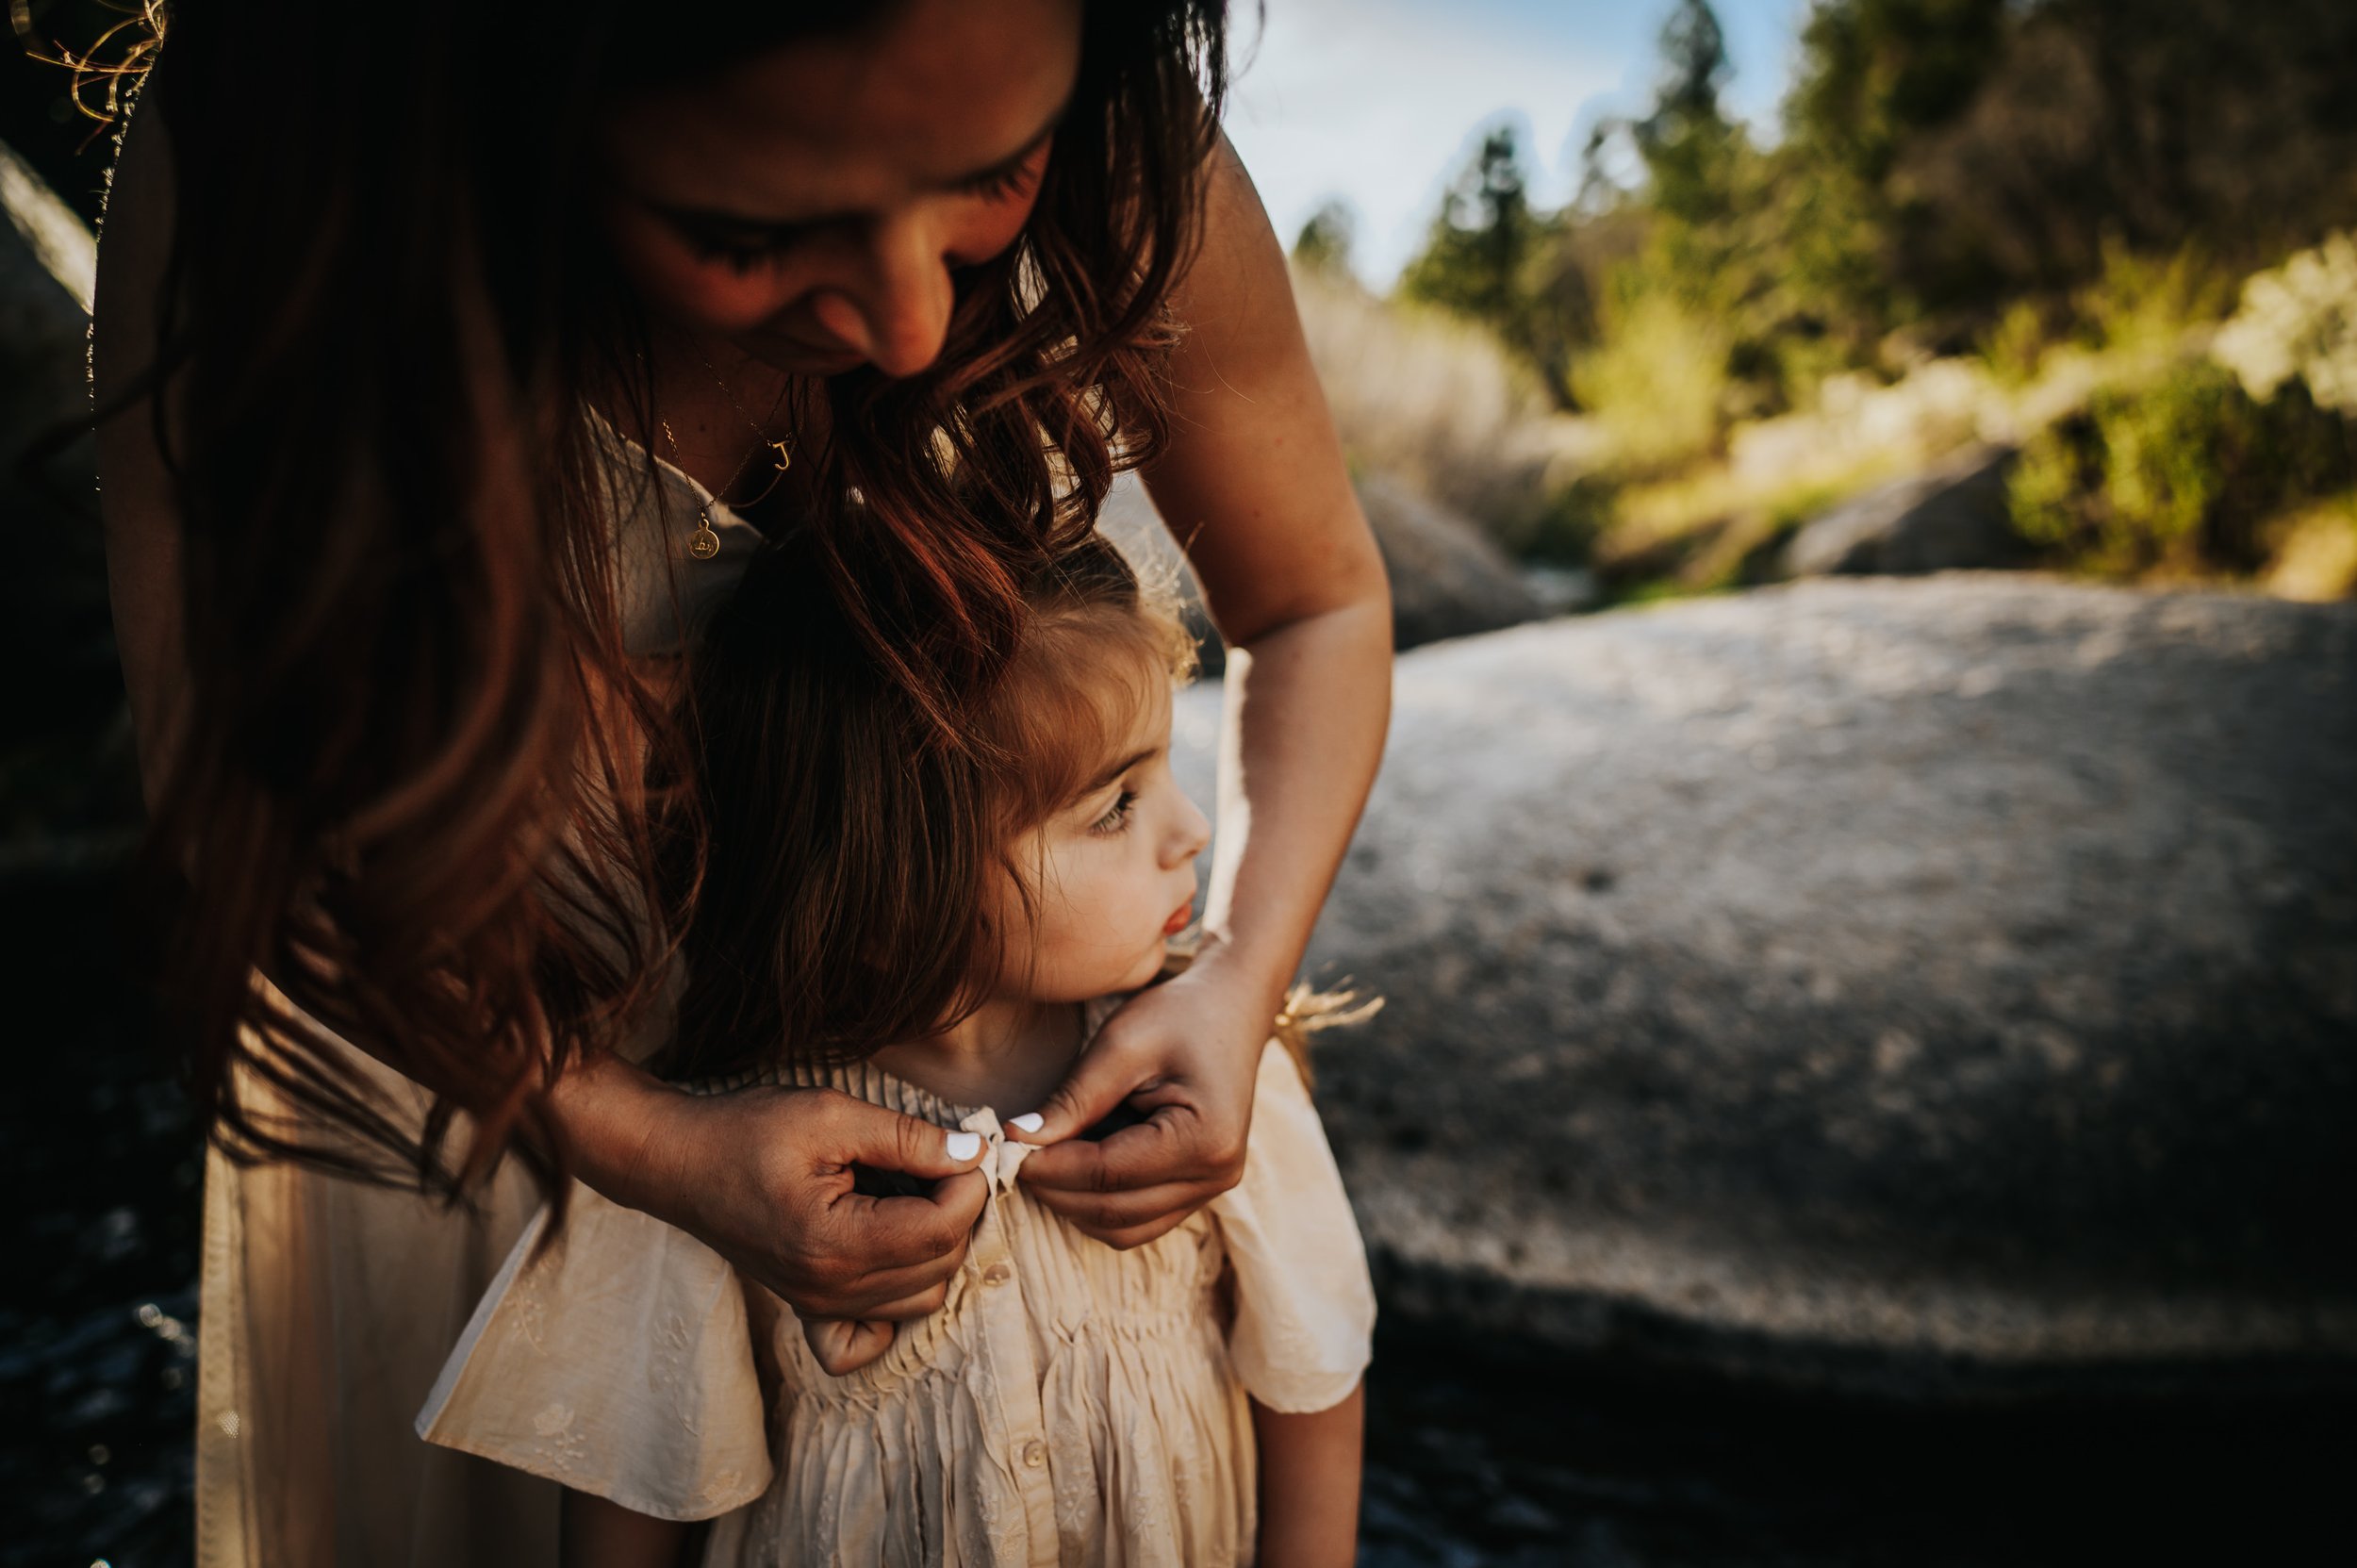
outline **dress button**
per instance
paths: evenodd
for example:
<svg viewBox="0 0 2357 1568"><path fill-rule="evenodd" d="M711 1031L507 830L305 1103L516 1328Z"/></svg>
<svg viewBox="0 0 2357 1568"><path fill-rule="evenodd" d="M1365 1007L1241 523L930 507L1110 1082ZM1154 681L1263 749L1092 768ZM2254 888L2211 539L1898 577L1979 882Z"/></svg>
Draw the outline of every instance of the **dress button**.
<svg viewBox="0 0 2357 1568"><path fill-rule="evenodd" d="M1047 1459L1047 1452L1044 1443L1038 1440L1033 1440L1027 1443L1022 1451L1022 1462L1029 1468L1037 1469L1045 1465Z"/></svg>
<svg viewBox="0 0 2357 1568"><path fill-rule="evenodd" d="M1012 1278L1012 1270L1007 1263L1001 1262L991 1264L984 1272L983 1279L986 1283L994 1285L1003 1284Z"/></svg>

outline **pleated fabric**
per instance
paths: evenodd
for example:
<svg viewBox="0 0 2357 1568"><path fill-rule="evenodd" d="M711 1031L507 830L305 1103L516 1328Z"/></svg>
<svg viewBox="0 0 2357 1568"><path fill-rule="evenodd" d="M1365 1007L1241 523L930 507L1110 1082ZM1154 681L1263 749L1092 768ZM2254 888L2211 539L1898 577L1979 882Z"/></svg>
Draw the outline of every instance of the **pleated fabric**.
<svg viewBox="0 0 2357 1568"><path fill-rule="evenodd" d="M1257 1478L1249 1400L1289 1411L1323 1410L1347 1396L1367 1364L1375 1306L1359 1234L1305 1084L1289 1055L1273 1041L1264 1052L1243 1184L1153 1244L1122 1252L1094 1241L1032 1199L1014 1177L1030 1147L1009 1138L992 1110L953 1105L871 1066L753 1075L712 1089L766 1081L832 1087L940 1125L981 1132L993 1192L941 1312L901 1328L882 1358L839 1379L818 1368L791 1311L693 1239L579 1188L561 1246L535 1258L536 1221L482 1302L418 1421L421 1435L664 1518L715 1518L706 1564L853 1568L997 1568L1000 1565L1208 1568L1253 1560Z"/></svg>

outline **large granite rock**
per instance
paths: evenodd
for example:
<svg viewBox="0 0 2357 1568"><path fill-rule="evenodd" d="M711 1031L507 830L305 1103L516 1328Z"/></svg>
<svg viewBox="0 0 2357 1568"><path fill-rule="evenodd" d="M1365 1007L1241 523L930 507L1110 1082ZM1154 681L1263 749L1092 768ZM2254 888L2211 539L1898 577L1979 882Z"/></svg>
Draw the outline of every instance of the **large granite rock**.
<svg viewBox="0 0 2357 1568"><path fill-rule="evenodd" d="M1386 769L1311 949L1310 973L1384 994L1380 1017L1321 1044L1319 1096L1393 1312L1533 1332L1569 1345L1924 1394L2357 1364L2357 611L2214 595L2152 596L2010 575L1823 582L1521 628L1404 656ZM1178 731L1188 783L1207 791L1218 691L1184 694Z"/></svg>
<svg viewBox="0 0 2357 1568"><path fill-rule="evenodd" d="M1400 648L1515 625L1549 615L1550 605L1508 558L1475 525L1427 500L1404 484L1381 473L1366 473L1356 479L1356 489L1386 564L1393 599L1394 642ZM1217 641L1200 609L1199 594L1168 529L1135 474L1120 478L1099 516L1099 528L1131 558L1178 574L1184 586L1190 616L1205 643L1208 668L1218 668Z"/></svg>
<svg viewBox="0 0 2357 1568"><path fill-rule="evenodd" d="M1888 483L1837 506L1805 524L1780 553L1778 575L1788 578L1837 574L1920 574L1957 569L1997 569L2024 565L2032 553L2011 525L2006 490L2015 454L2011 448L1970 448L1920 474Z"/></svg>

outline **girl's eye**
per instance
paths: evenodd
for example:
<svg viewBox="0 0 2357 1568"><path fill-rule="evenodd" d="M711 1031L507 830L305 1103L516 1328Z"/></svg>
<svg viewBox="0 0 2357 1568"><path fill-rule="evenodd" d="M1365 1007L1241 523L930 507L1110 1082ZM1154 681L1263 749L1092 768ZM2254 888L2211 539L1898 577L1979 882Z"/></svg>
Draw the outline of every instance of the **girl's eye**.
<svg viewBox="0 0 2357 1568"><path fill-rule="evenodd" d="M1125 788L1108 812L1092 825L1091 833L1110 835L1122 832L1130 817L1137 797L1135 792Z"/></svg>

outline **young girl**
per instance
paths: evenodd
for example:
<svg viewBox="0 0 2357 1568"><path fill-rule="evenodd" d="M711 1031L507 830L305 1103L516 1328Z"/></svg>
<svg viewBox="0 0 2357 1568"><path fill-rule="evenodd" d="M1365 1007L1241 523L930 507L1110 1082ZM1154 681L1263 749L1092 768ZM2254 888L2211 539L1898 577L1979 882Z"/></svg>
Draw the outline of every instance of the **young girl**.
<svg viewBox="0 0 2357 1568"><path fill-rule="evenodd" d="M981 745L956 746L865 658L816 569L781 551L760 561L713 630L694 685L700 801L710 836L676 1038L706 1047L660 1065L708 1092L840 1091L939 1125L990 1191L966 1260L931 1315L899 1325L804 1322L697 1240L575 1186L562 1240L544 1250L536 1221L484 1299L418 1421L422 1436L562 1481L569 1563L673 1563L692 1521L712 1519L703 1563L1054 1565L1348 1564L1354 1556L1362 1374L1375 1313L1362 1246L1298 1065L1299 1004L1265 1047L1243 1183L1157 1241L1122 1252L1086 1237L1015 1182L1032 1116L1122 998L1162 975L1189 918L1208 825L1174 782L1168 751L1172 684L1192 654L1170 602L1145 590L1112 549L1093 541L1035 576L1021 651L980 718ZM843 1204L912 1203L867 1172L844 1171Z"/></svg>

